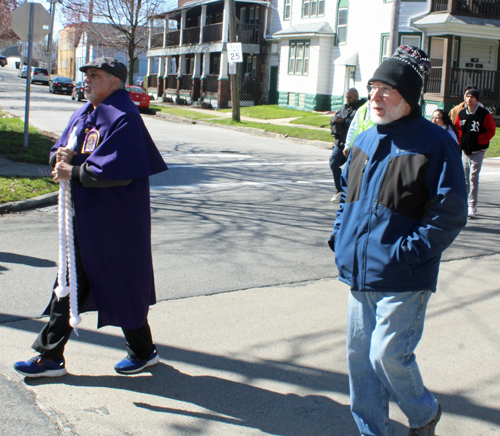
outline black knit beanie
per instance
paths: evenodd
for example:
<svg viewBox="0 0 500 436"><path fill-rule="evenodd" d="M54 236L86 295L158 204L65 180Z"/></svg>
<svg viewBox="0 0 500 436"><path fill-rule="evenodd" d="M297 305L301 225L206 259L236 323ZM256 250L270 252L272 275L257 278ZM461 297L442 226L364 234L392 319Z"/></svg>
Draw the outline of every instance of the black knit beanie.
<svg viewBox="0 0 500 436"><path fill-rule="evenodd" d="M384 61L375 71L373 77L369 80L368 84L378 81L385 83L395 88L412 108L418 105L421 94L423 83L423 76L429 72L431 68L431 63L425 52L416 47L406 45L402 45L397 48L392 57Z"/></svg>
<svg viewBox="0 0 500 436"><path fill-rule="evenodd" d="M466 91L466 95L471 95L473 96L479 101L480 94L478 90L476 89L470 89Z"/></svg>

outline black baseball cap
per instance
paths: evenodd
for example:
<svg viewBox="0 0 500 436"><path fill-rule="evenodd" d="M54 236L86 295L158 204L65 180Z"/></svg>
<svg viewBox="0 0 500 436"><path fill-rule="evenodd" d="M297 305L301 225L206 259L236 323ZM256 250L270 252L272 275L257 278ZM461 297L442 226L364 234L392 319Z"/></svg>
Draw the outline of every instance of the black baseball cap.
<svg viewBox="0 0 500 436"><path fill-rule="evenodd" d="M89 68L94 68L103 70L119 78L125 83L127 79L127 67L120 61L114 58L108 57L100 57L93 60L87 64L80 67L80 71L85 73Z"/></svg>

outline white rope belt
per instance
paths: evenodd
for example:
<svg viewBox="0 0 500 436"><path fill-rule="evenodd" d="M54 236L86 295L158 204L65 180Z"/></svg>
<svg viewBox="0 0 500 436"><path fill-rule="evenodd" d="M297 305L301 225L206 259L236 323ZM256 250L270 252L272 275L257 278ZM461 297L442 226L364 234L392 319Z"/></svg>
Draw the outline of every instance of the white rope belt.
<svg viewBox="0 0 500 436"><path fill-rule="evenodd" d="M59 262L57 278L57 286L54 291L58 299L65 297L69 295L70 317L70 326L74 328L77 334L77 328L82 320L78 310L77 285L73 220L74 213L71 196L71 183L67 180L59 180L60 184L58 202L59 245ZM66 147L72 151L76 150L77 140L75 133L76 127L71 134Z"/></svg>

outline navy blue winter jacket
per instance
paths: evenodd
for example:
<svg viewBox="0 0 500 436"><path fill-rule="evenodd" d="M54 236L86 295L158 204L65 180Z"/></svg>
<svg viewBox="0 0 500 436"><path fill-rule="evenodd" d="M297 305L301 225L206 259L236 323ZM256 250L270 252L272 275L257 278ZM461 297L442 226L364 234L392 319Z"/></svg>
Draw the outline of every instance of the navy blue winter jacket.
<svg viewBox="0 0 500 436"><path fill-rule="evenodd" d="M389 124L375 126L357 136L342 176L343 193L329 245L334 250L340 280L348 284L355 291L399 292L428 290L435 291L441 254L454 240L466 223L467 209L465 178L459 151L448 132L422 117L418 106L411 114Z"/></svg>

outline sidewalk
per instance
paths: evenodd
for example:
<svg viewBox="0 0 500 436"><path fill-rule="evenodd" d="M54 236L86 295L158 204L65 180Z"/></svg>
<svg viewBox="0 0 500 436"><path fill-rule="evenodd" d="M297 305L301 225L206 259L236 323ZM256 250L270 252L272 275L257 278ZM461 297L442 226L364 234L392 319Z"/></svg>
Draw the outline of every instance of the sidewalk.
<svg viewBox="0 0 500 436"><path fill-rule="evenodd" d="M161 358L160 364L141 374L121 377L113 371L113 365L124 356L124 342L119 329L110 327L96 330L96 314L84 314L79 336L74 335L68 344L66 358L69 374L61 378L24 380L11 368L14 361L30 357L30 346L45 319L5 323L0 328L0 340L4 347L0 359L0 370L10 380L23 383L36 397L37 404L62 430L62 434L84 436L161 435L248 436L252 435L321 436L355 436L357 432L349 411L348 382L345 352L345 334L348 288L335 279L326 279L321 281L240 291L162 302L151 308L150 321ZM431 298L423 340L417 350L418 361L426 384L436 395L443 407L443 416L437 430L440 436L487 436L500 432L499 366L500 354L498 343L500 294L497 279L500 254L486 257L442 263L438 292ZM396 422L396 436L408 435L406 419L393 403L390 414Z"/></svg>

